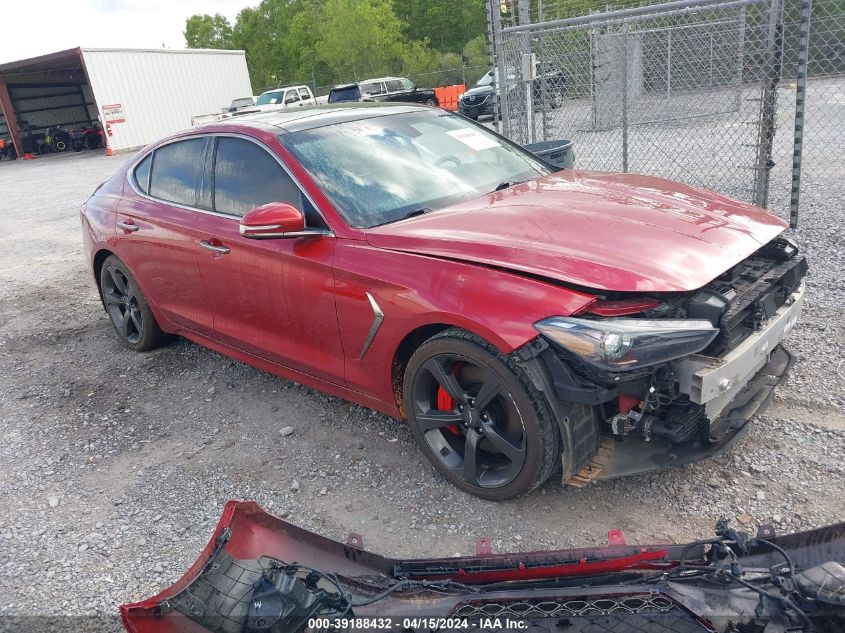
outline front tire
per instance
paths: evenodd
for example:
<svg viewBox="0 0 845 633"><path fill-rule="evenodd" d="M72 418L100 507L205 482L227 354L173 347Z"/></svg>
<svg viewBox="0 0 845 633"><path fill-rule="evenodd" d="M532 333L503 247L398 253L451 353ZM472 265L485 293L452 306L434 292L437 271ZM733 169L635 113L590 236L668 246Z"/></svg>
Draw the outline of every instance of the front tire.
<svg viewBox="0 0 845 633"><path fill-rule="evenodd" d="M406 416L412 432L422 451L440 473L455 486L473 495L490 500L502 500L534 490L545 482L560 464L561 447L560 435L549 404L520 368L493 346L474 334L460 329L449 329L424 342L412 356L405 371L403 390Z"/></svg>
<svg viewBox="0 0 845 633"><path fill-rule="evenodd" d="M132 350L142 352L154 349L162 345L168 336L159 328L151 309L138 284L126 265L114 255L110 255L103 263L100 273L100 289L106 311L123 343Z"/></svg>

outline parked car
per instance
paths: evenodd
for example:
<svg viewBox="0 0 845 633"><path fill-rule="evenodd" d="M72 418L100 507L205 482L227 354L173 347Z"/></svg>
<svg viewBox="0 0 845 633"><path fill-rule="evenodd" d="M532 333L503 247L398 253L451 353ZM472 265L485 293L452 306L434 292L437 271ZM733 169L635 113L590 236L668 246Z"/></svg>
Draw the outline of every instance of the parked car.
<svg viewBox="0 0 845 633"><path fill-rule="evenodd" d="M224 118L232 113L251 107L255 104L257 97L252 96L237 98L232 100L229 106L222 108L220 112L208 114L196 115L192 116L191 121L191 125L193 126Z"/></svg>
<svg viewBox="0 0 845 633"><path fill-rule="evenodd" d="M474 87L461 94L458 100L458 109L459 113L472 119L476 120L482 116L493 116L495 112L495 107L497 98L496 83L495 78L497 75L492 68L478 81Z"/></svg>
<svg viewBox="0 0 845 633"><path fill-rule="evenodd" d="M792 363L781 342L800 316L807 263L794 244L781 236L786 223L764 210L703 189L643 175L558 171L503 137L458 115L416 105L362 104L246 115L174 134L143 149L93 194L81 209L86 254L104 306L123 344L137 352L155 349L174 333L254 366L406 421L421 450L443 476L461 489L487 499L502 499L537 488L556 472L575 485L699 460L728 449L748 427L748 419L765 408Z"/></svg>
<svg viewBox="0 0 845 633"><path fill-rule="evenodd" d="M255 103L258 97L254 96L249 96L247 97L237 98L232 101L228 109L230 112L255 105Z"/></svg>
<svg viewBox="0 0 845 633"><path fill-rule="evenodd" d="M417 88L413 82L406 78L394 77L387 77L340 85L332 88L329 94L328 103L371 101L419 103L431 106L438 106L439 102L435 94L434 90Z"/></svg>
<svg viewBox="0 0 845 633"><path fill-rule="evenodd" d="M495 69L491 69L477 82L475 86L462 94L459 98L458 109L461 114L475 120L482 116L493 116L499 95L497 84L498 73ZM532 94L533 104L536 109L545 106L556 108L560 106L565 95L566 82L563 72L548 63L537 63L537 76L532 82ZM509 103L519 103L525 101L523 84L513 75L509 74Z"/></svg>

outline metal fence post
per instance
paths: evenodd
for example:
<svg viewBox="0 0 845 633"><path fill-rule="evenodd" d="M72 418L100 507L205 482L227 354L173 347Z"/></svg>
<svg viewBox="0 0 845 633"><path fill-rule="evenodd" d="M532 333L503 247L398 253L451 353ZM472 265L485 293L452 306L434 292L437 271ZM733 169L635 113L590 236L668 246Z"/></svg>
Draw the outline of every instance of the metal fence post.
<svg viewBox="0 0 845 633"><path fill-rule="evenodd" d="M783 4L782 0L771 0L767 34L767 47L764 65L763 90L762 90L755 171L753 200L756 206L767 207L770 171L774 164L772 158L772 150L776 126L776 111L777 89L780 78L783 43L783 29L782 18Z"/></svg>
<svg viewBox="0 0 845 633"><path fill-rule="evenodd" d="M502 21L499 0L488 0L487 7L489 16L488 23L488 31L490 63L494 70L494 96L498 97L494 103L494 123L498 132L508 136L509 124L506 89L507 85L502 35Z"/></svg>
<svg viewBox="0 0 845 633"><path fill-rule="evenodd" d="M799 37L796 84L795 118L794 125L794 142L790 207L790 228L797 228L800 198L801 174L803 149L804 113L806 94L806 84L810 35L810 27L812 0L802 0L800 12Z"/></svg>
<svg viewBox="0 0 845 633"><path fill-rule="evenodd" d="M667 32L667 103L666 108L670 110L670 105L672 93L671 85L672 83L672 56L671 52L672 48L672 29L670 28Z"/></svg>
<svg viewBox="0 0 845 633"><path fill-rule="evenodd" d="M746 7L742 6L739 12L739 25L737 55L737 62L738 88L736 96L737 100L736 109L740 112L742 104L742 89L744 84L743 80L744 76L746 36L746 23L747 19L746 12Z"/></svg>
<svg viewBox="0 0 845 633"><path fill-rule="evenodd" d="M621 63L622 67L621 86L622 93L621 98L622 116L621 120L622 142L622 160L623 172L627 173L629 169L628 122L628 42L628 26L626 23L623 28L623 35L622 39L623 45L622 59Z"/></svg>

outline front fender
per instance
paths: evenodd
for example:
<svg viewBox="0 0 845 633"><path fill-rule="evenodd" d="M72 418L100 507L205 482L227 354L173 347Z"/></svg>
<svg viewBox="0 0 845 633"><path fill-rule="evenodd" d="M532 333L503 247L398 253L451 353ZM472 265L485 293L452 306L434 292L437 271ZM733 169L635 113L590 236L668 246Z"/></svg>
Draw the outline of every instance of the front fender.
<svg viewBox="0 0 845 633"><path fill-rule="evenodd" d="M362 241L339 240L335 256L337 311L346 360L346 380L350 388L362 391L393 403L392 366L396 351L409 334L424 326L439 325L460 327L479 335L505 353L510 353L538 335L532 323L552 315L569 315L588 304L593 296L529 277L479 265L375 248ZM376 318L375 309L366 293L372 297L383 316L379 327L362 357L360 353L367 341Z"/></svg>

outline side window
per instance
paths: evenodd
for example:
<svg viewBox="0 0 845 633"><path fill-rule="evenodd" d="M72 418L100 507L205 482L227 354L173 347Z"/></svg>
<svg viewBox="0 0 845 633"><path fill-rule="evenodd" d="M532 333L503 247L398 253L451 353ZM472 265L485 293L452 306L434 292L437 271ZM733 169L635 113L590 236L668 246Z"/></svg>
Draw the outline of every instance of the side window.
<svg viewBox="0 0 845 633"><path fill-rule="evenodd" d="M403 78L399 80L403 88L403 89L411 91L415 89L415 86L413 82L406 78Z"/></svg>
<svg viewBox="0 0 845 633"><path fill-rule="evenodd" d="M193 207L197 206L197 190L205 160L205 138L195 138L168 144L156 149L150 176L149 195L163 200Z"/></svg>
<svg viewBox="0 0 845 633"><path fill-rule="evenodd" d="M368 82L360 85L360 89L363 94L376 95L382 94L383 92L382 84L379 82Z"/></svg>
<svg viewBox="0 0 845 633"><path fill-rule="evenodd" d="M302 99L303 100L307 100L311 98L310 91L306 88L299 88L299 93Z"/></svg>
<svg viewBox="0 0 845 633"><path fill-rule="evenodd" d="M135 181L138 187L143 193L148 194L149 192L149 178L153 152L150 152L136 167L134 173Z"/></svg>
<svg viewBox="0 0 845 633"><path fill-rule="evenodd" d="M300 101L300 98L296 90L289 90L286 94L284 102L286 104L294 103Z"/></svg>
<svg viewBox="0 0 845 633"><path fill-rule="evenodd" d="M387 92L397 92L403 90L402 83L398 80L389 80L386 82Z"/></svg>
<svg viewBox="0 0 845 633"><path fill-rule="evenodd" d="M270 202L286 202L304 211L299 189L287 173L269 153L255 143L243 139L227 137L218 137L214 173L214 211L234 215L239 217L254 208Z"/></svg>

